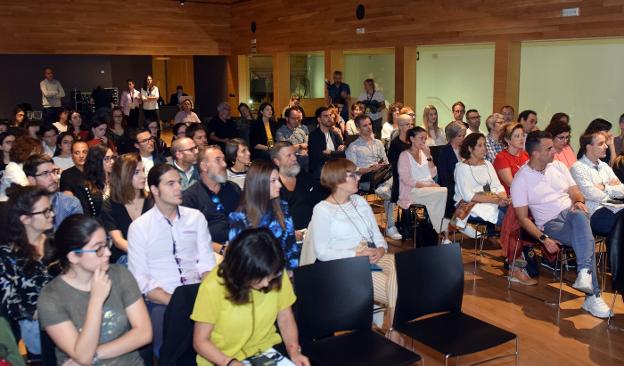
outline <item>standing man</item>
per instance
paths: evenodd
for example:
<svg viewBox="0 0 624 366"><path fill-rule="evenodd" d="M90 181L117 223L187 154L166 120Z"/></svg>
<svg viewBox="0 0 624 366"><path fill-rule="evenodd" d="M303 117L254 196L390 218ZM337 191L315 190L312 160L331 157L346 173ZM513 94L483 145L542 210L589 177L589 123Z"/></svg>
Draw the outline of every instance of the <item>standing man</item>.
<svg viewBox="0 0 624 366"><path fill-rule="evenodd" d="M182 205L199 210L205 216L213 242L213 250L223 256L230 229L228 215L238 208L241 190L237 184L227 180L226 162L223 153L218 146L213 145L200 149L198 161L199 175L199 181L184 191Z"/></svg>
<svg viewBox="0 0 624 366"><path fill-rule="evenodd" d="M139 116L139 109L141 102L141 96L139 91L135 89L135 82L131 79L127 79L127 89L123 91L120 100L120 107L122 108L123 112L127 119L128 127L135 129L138 128Z"/></svg>
<svg viewBox="0 0 624 366"><path fill-rule="evenodd" d="M148 174L148 183L155 203L154 207L135 220L130 226L128 232L128 268L135 278L140 289L147 301L153 329L153 348L157 358L162 344L162 330L164 313L174 291L178 286L199 283L202 279L215 265L215 259L211 244L212 240L205 217L197 210L182 206L182 189L179 175L170 164L158 164Z"/></svg>
<svg viewBox="0 0 624 366"><path fill-rule="evenodd" d="M459 101L458 101L453 104L451 109L453 114L453 121L450 122L458 122L462 123L468 130L468 124L463 121L463 118L465 114L465 106L463 102Z"/></svg>
<svg viewBox="0 0 624 366"><path fill-rule="evenodd" d="M480 124L481 120L481 117L476 109L471 109L466 112L466 116L468 128L467 129L466 136L472 133L479 133Z"/></svg>
<svg viewBox="0 0 624 366"><path fill-rule="evenodd" d="M210 142L221 147L221 150L224 151L226 141L230 139L238 137L236 125L231 119L231 106L226 102L221 102L217 107L218 115L210 120L208 126L208 130Z"/></svg>
<svg viewBox="0 0 624 366"><path fill-rule="evenodd" d="M51 125L57 120L61 107L61 100L65 95L64 89L59 81L54 78L53 68L47 67L44 70L44 78L40 83L40 88L42 95L43 119L43 125L46 126Z"/></svg>
<svg viewBox="0 0 624 366"><path fill-rule="evenodd" d="M344 121L349 121L349 113L351 102L351 95L350 88L348 84L342 82L343 76L341 71L336 70L333 74L333 83L330 85L327 81L327 97L326 104L333 104L335 105L342 101L343 107L340 114Z"/></svg>
<svg viewBox="0 0 624 366"><path fill-rule="evenodd" d="M334 128L334 123L327 107L319 107L315 113L318 125L318 128L311 132L309 138L309 162L310 172L315 179L319 180L322 167L326 161L336 157L344 157L345 146L342 139L339 134Z"/></svg>

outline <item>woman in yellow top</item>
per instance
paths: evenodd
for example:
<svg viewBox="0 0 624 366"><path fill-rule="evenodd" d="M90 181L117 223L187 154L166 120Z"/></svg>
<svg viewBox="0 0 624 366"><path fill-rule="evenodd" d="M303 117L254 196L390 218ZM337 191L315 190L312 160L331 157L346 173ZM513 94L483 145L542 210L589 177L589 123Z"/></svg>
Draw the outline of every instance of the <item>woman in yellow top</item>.
<svg viewBox="0 0 624 366"><path fill-rule="evenodd" d="M229 244L227 254L217 270L213 270L201 283L191 318L195 323L193 341L195 349L198 353L197 362L199 366L215 365L220 366L241 366L244 359L264 352L282 341L274 326L276 320L290 360L298 366L310 366L309 360L300 352L297 327L291 308L296 299L288 276L283 275L285 261L281 246L267 228L244 230Z"/></svg>

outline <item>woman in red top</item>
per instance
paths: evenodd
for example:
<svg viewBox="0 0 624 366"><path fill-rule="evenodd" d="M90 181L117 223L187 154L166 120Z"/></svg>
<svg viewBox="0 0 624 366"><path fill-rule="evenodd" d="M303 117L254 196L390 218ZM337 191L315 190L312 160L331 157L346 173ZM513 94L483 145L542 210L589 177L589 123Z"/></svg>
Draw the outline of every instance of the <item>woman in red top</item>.
<svg viewBox="0 0 624 366"><path fill-rule="evenodd" d="M506 123L502 128L502 143L507 147L497 155L493 164L498 176L508 195L512 180L516 173L525 162L529 160L529 156L524 149L524 143L525 139L523 126L519 123Z"/></svg>
<svg viewBox="0 0 624 366"><path fill-rule="evenodd" d="M497 155L493 164L498 176L508 195L510 194L510 188L513 178L520 168L523 165L530 159L524 148L525 138L523 126L519 123L506 123L502 128L502 143L507 147ZM502 224L501 229L500 241L503 251L506 255L509 264L522 253L521 247L518 243L520 231L520 225L513 209L508 209ZM512 281L526 285L534 285L538 282L531 278L524 268L514 268L513 272L508 273Z"/></svg>

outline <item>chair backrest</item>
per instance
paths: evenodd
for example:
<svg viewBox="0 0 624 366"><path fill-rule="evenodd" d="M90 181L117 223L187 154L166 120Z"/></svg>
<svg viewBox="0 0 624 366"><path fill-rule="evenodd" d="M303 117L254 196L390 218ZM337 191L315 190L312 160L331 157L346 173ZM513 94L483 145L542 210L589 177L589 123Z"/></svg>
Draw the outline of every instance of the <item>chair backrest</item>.
<svg viewBox="0 0 624 366"><path fill-rule="evenodd" d="M308 341L333 335L336 331L370 329L372 323L373 307L373 295L372 276L369 262L367 257L355 257L324 262L317 262L311 265L301 267L294 269L294 287L297 298L295 310L300 338L304 341Z"/></svg>
<svg viewBox="0 0 624 366"><path fill-rule="evenodd" d="M620 214L612 230L607 239L608 258L610 259L610 268L612 275L612 288L624 295L624 214Z"/></svg>
<svg viewBox="0 0 624 366"><path fill-rule="evenodd" d="M304 233L303 242L299 262L299 266L303 266L315 263L317 259L315 251L314 244L312 241L312 226L309 226L308 230Z"/></svg>
<svg viewBox="0 0 624 366"><path fill-rule="evenodd" d="M159 366L188 365L196 365L196 353L193 347L193 331L194 323L190 318L198 291L200 284L191 284L177 287L172 295L171 299L165 311L163 323L163 342L160 352Z"/></svg>
<svg viewBox="0 0 624 366"><path fill-rule="evenodd" d="M445 145L438 145L434 146L429 146L432 159L435 165L438 166L440 152L441 150Z"/></svg>
<svg viewBox="0 0 624 366"><path fill-rule="evenodd" d="M414 249L395 254L398 290L394 319L394 327L425 315L441 312L461 312L464 281L464 271L459 244L448 244Z"/></svg>

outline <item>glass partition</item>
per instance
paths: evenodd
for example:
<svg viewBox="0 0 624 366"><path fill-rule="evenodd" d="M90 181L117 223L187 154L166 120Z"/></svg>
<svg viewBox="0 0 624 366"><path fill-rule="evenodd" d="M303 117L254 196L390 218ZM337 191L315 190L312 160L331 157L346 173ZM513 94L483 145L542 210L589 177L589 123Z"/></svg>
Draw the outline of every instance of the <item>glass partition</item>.
<svg viewBox="0 0 624 366"><path fill-rule="evenodd" d="M272 56L259 55L249 56L250 95L250 105L254 111L258 107L260 103L265 102L273 103L273 71Z"/></svg>
<svg viewBox="0 0 624 366"><path fill-rule="evenodd" d="M351 96L355 100L364 92L363 85L363 81L368 78L374 79L376 87L384 96L388 105L394 102L395 94L395 60L394 49L372 49L368 50L345 51L344 62L345 66L344 75L345 82L349 84L351 91Z"/></svg>
<svg viewBox="0 0 624 366"><path fill-rule="evenodd" d="M325 79L324 74L324 54L321 52L314 52L316 53L296 54L290 54L290 88L291 94L297 94L304 98L324 98Z"/></svg>

